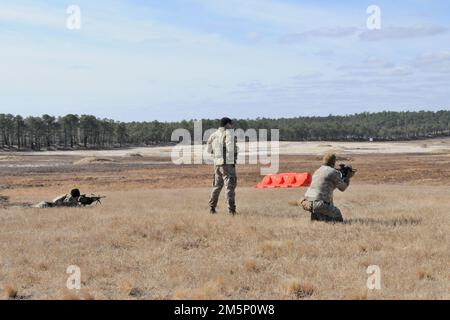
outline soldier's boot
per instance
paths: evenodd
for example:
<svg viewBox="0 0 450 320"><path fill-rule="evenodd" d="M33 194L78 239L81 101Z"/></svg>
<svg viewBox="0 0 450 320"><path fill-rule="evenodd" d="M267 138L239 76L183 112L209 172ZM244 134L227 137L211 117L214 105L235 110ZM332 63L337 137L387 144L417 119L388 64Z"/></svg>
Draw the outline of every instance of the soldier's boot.
<svg viewBox="0 0 450 320"><path fill-rule="evenodd" d="M343 219L341 211L337 207L332 204L321 201L314 201L311 216L311 221L321 221L331 223L342 223Z"/></svg>
<svg viewBox="0 0 450 320"><path fill-rule="evenodd" d="M217 212L215 207L210 207L210 214L217 214Z"/></svg>

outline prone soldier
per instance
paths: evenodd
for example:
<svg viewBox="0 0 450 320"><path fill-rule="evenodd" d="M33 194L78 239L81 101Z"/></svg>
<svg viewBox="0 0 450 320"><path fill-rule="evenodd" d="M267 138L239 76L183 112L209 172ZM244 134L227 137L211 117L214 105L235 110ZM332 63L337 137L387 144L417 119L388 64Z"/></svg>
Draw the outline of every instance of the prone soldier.
<svg viewBox="0 0 450 320"><path fill-rule="evenodd" d="M68 194L60 195L50 202L44 202L46 201L40 203L35 206L37 208L44 208L67 207L72 207L85 206L90 205L94 203L101 203L101 199L105 197L97 196L91 196L89 197L85 195L81 195L80 190L78 189L74 189Z"/></svg>

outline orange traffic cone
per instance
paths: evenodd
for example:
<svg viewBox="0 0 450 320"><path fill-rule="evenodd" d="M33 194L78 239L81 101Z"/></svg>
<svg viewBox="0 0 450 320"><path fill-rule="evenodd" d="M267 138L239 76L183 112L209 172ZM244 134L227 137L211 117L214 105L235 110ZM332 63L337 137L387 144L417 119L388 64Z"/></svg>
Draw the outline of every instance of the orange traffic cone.
<svg viewBox="0 0 450 320"><path fill-rule="evenodd" d="M267 188L281 188L304 187L308 187L311 183L312 177L310 173L281 173L283 174L268 175L264 177L262 181L255 186L260 189Z"/></svg>

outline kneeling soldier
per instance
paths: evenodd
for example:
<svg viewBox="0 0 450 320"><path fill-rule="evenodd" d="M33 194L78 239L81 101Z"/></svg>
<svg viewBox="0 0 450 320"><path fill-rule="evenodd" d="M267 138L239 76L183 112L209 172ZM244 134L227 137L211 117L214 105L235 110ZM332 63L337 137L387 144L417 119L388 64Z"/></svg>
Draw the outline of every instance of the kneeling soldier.
<svg viewBox="0 0 450 320"><path fill-rule="evenodd" d="M350 183L350 179L354 175L355 171L351 170L347 175L343 176L340 170L335 169L336 161L336 154L326 154L323 160L323 164L313 175L311 185L305 194L305 198L300 201L300 205L307 211L311 212L311 220L315 221L338 222L343 222L343 218L341 212L333 203L333 193L336 188L343 192L346 190Z"/></svg>

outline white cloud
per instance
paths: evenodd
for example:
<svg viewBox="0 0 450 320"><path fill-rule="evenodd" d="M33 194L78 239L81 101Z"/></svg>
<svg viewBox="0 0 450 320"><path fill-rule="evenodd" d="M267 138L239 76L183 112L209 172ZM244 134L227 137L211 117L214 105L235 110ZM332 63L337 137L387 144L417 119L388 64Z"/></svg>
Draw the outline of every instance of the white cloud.
<svg viewBox="0 0 450 320"><path fill-rule="evenodd" d="M346 64L338 67L338 70L345 71L371 70L378 69L378 70L389 69L394 68L395 66L392 62L378 57L371 56L367 58L361 63Z"/></svg>
<svg viewBox="0 0 450 320"><path fill-rule="evenodd" d="M61 28L65 28L66 15L63 6L61 12L51 8L43 7L38 7L18 5L14 4L14 5L2 3L0 7L0 21L6 22L10 22L19 23L43 27Z"/></svg>
<svg viewBox="0 0 450 320"><path fill-rule="evenodd" d="M407 76L413 74L412 70L408 67L401 66L398 66L390 68L384 70L383 74L387 76L398 77Z"/></svg>
<svg viewBox="0 0 450 320"><path fill-rule="evenodd" d="M389 27L383 28L379 30L367 30L363 32L359 35L360 40L367 41L396 40L416 38L425 37L429 37L438 35L446 33L449 29L439 26L414 26L412 27Z"/></svg>
<svg viewBox="0 0 450 320"><path fill-rule="evenodd" d="M300 81L307 80L315 79L319 78L323 76L323 73L322 73L318 71L303 71L305 72L301 72L292 78L294 80Z"/></svg>
<svg viewBox="0 0 450 320"><path fill-rule="evenodd" d="M288 44L298 43L303 41L309 38L342 38L355 35L359 28L351 27L335 27L333 28L321 28L310 30L304 32L289 34L281 37L280 40L281 43Z"/></svg>
<svg viewBox="0 0 450 320"><path fill-rule="evenodd" d="M338 15L333 12L328 11L321 8L298 3L294 4L291 2L277 0L191 0L201 4L207 8L225 16L244 19L262 23L268 23L276 26L287 32L297 29L301 27L306 29L307 27L312 28L331 24L344 21L349 18L345 12L340 11Z"/></svg>
<svg viewBox="0 0 450 320"><path fill-rule="evenodd" d="M421 101L437 101L439 97L449 98L445 91L445 77L429 81L422 76L444 74L421 72L450 70L450 51L438 51L449 46L436 39L426 39L435 52L418 56L414 61L414 69L408 65L423 47L424 39L383 46L366 41L358 41L357 35L364 31L357 23L364 22L365 10L361 10L361 16L347 17L348 13L336 12L318 5L314 8L281 0L191 0L203 5L202 13L211 13L212 19L221 14L219 26L213 31L202 23L197 24L195 16L180 22L165 18L172 12L158 14L153 10L171 10L171 6L166 7L133 5L122 1L91 1L79 0L82 11L82 30L78 32L59 32L65 29L65 6L58 4L47 8L31 1L28 7L13 4L1 0L0 20L15 33L3 35L0 53L0 94L4 105L11 105L19 112L25 114L31 110L48 113L101 111L105 116L166 119L200 117L215 117L222 107L237 116L297 115L305 110L328 113L350 106L355 112L360 106L368 107L405 105L422 95ZM291 42L308 39L308 45L280 47L276 40L282 35L292 35ZM440 29L414 29L417 38L440 33ZM395 32L395 37L405 37L406 31L401 28ZM407 77L408 81L399 81L399 77ZM415 77L408 77L414 71Z"/></svg>
<svg viewBox="0 0 450 320"><path fill-rule="evenodd" d="M383 79L387 80L391 77L398 77L411 75L413 72L410 66L406 65L396 65L392 62L388 60L373 56L367 58L361 63L343 65L337 68L338 71L343 71L346 76L357 77L362 77L368 79Z"/></svg>
<svg viewBox="0 0 450 320"><path fill-rule="evenodd" d="M414 66L422 70L428 71L445 72L450 72L450 51L438 51L440 52L428 53L422 54L417 57L414 62Z"/></svg>

